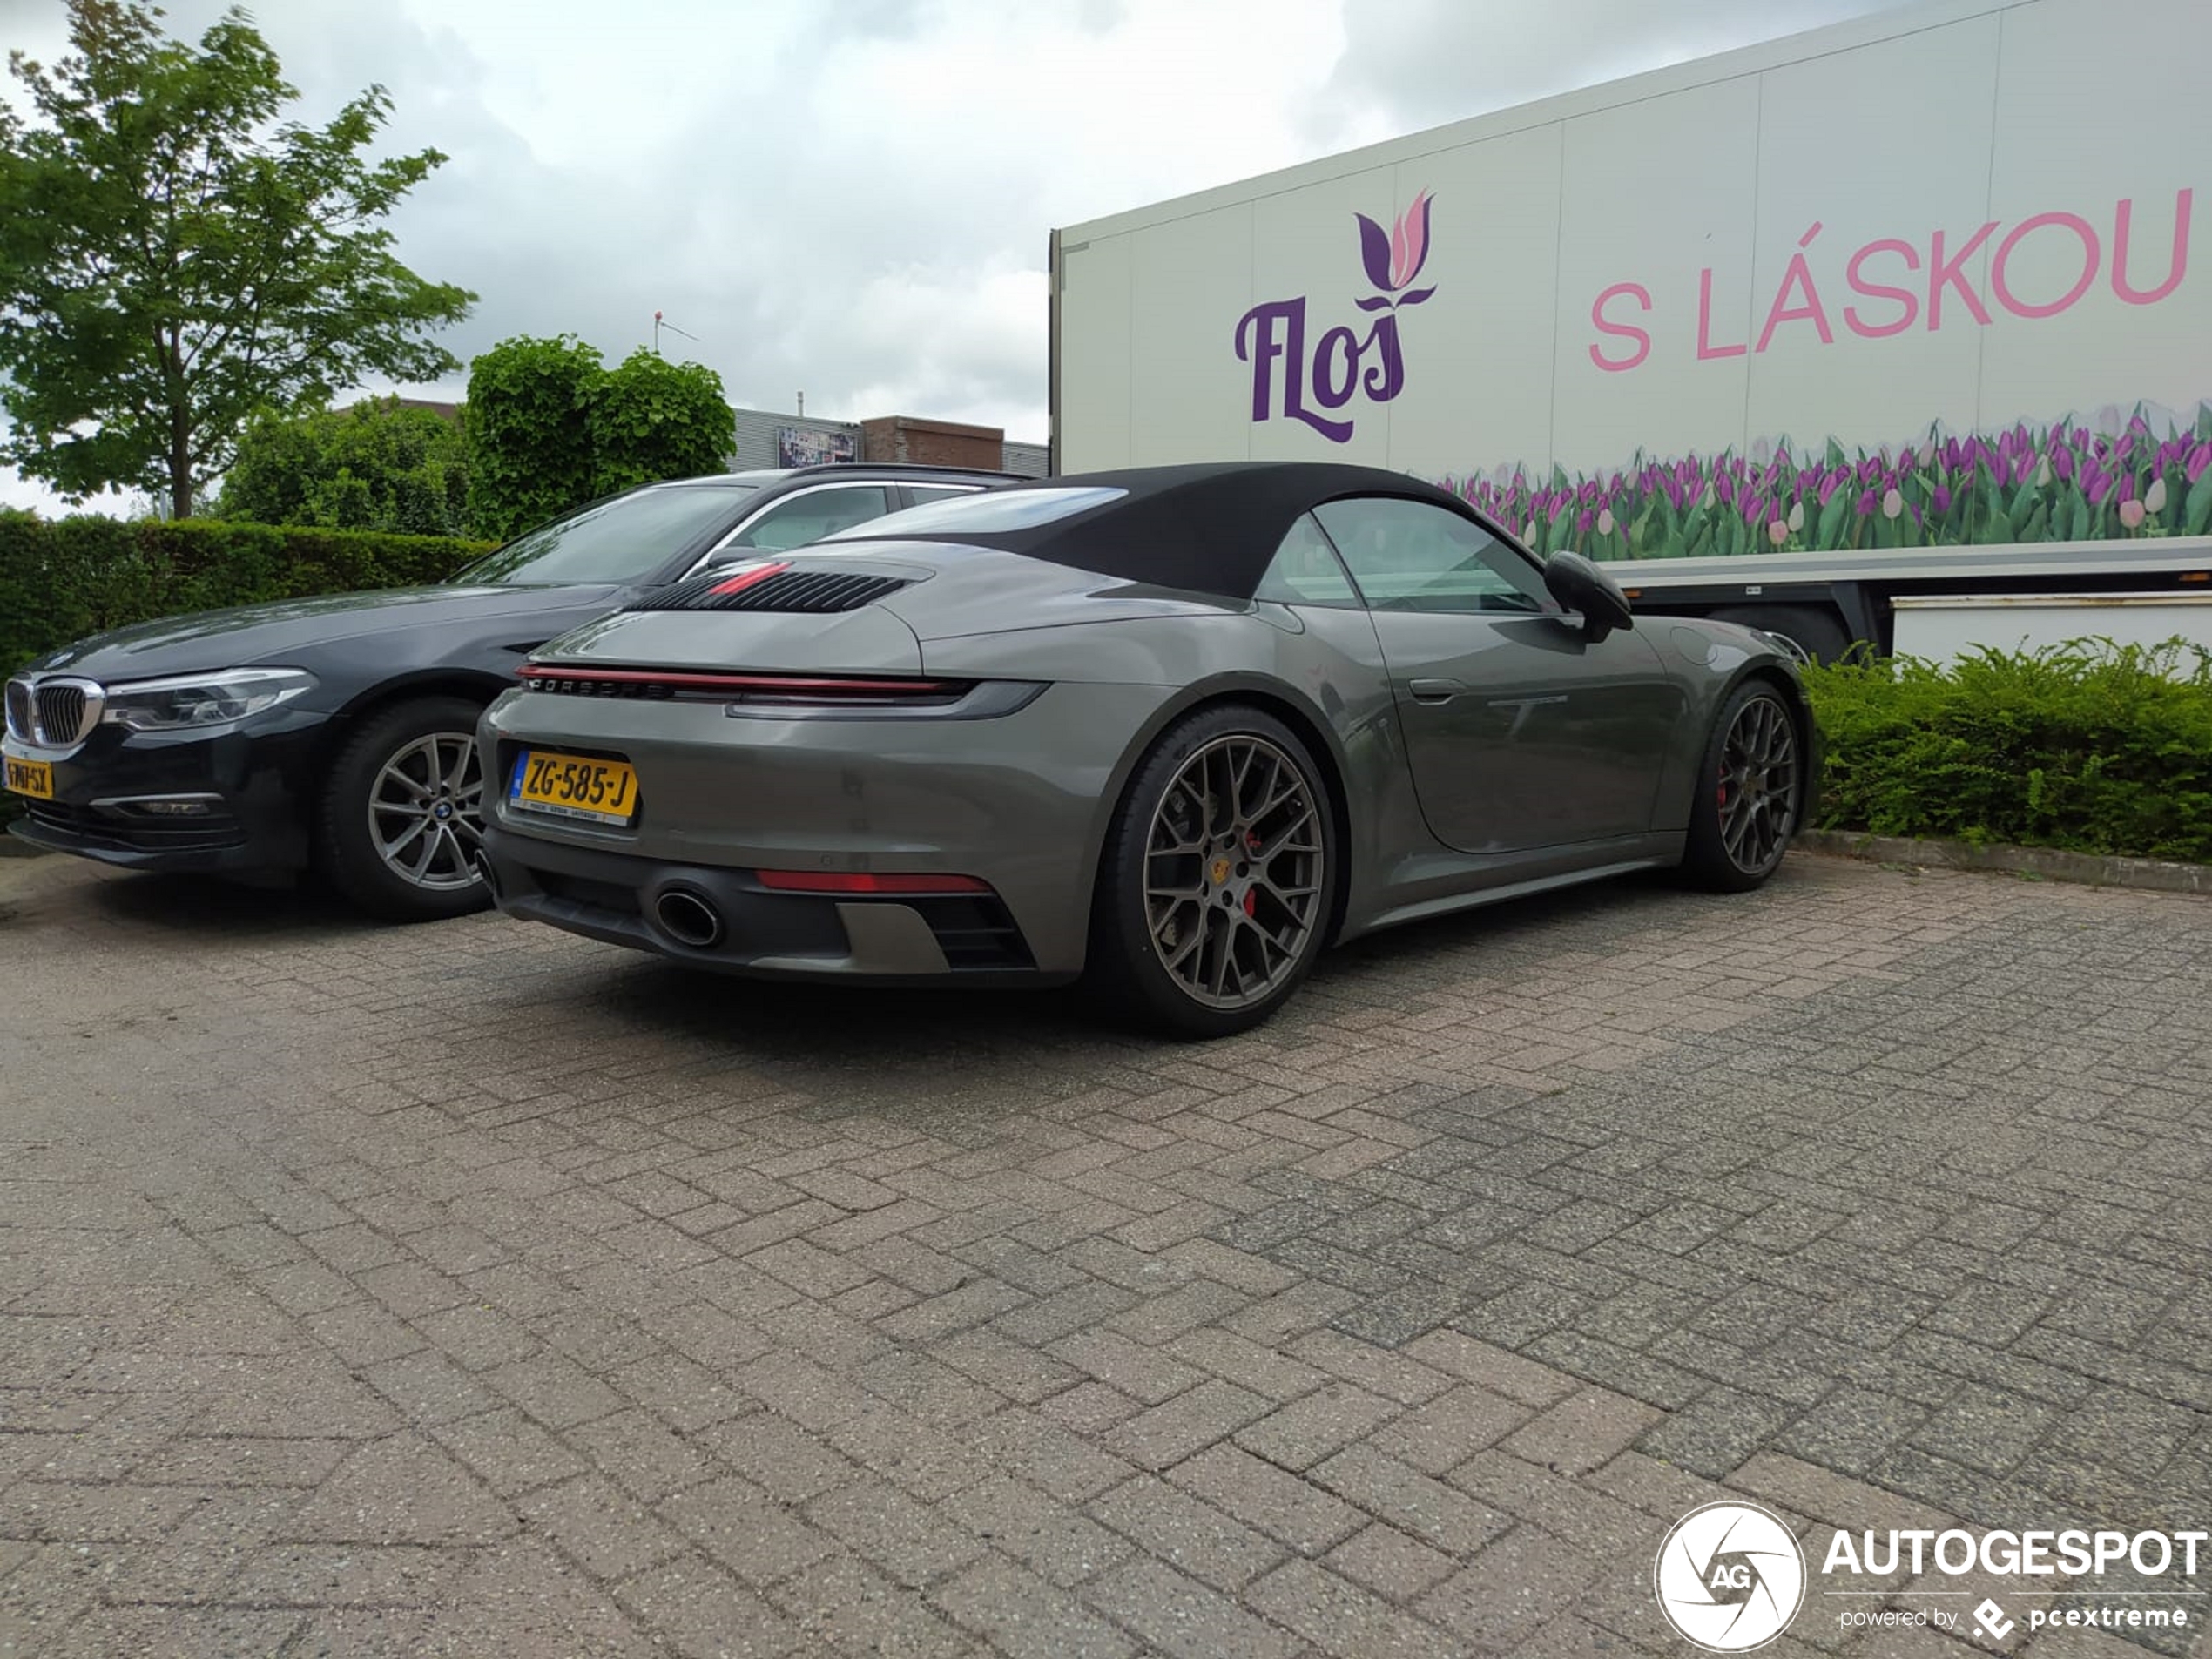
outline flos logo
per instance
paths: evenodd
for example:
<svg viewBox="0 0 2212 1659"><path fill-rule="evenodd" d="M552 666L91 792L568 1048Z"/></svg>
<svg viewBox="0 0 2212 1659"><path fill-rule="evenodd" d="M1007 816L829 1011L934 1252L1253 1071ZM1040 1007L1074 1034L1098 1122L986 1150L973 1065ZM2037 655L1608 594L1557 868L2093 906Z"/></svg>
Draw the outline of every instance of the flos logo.
<svg viewBox="0 0 2212 1659"><path fill-rule="evenodd" d="M1807 1568L1795 1536L1778 1517L1756 1505L1717 1501L1692 1511L1670 1530L1660 1548L1654 1569L1655 1593L1663 1615L1680 1635L1710 1653L1742 1653L1763 1647L1784 1632L1803 1603Z"/></svg>
<svg viewBox="0 0 2212 1659"><path fill-rule="evenodd" d="M1413 287L1429 256L1430 193L1423 189L1386 233L1378 221L1356 212L1362 264L1367 280L1378 292L1354 300L1355 307L1374 318L1364 337L1353 327L1339 324L1325 330L1307 352L1307 296L1254 306L1239 319L1235 334L1236 357L1251 365L1252 421L1264 423L1278 415L1299 421L1333 443L1348 443L1355 430L1354 419L1337 416L1359 391L1373 403L1387 403L1404 388L1405 368L1399 332L1399 310L1426 302L1435 292L1434 285Z"/></svg>

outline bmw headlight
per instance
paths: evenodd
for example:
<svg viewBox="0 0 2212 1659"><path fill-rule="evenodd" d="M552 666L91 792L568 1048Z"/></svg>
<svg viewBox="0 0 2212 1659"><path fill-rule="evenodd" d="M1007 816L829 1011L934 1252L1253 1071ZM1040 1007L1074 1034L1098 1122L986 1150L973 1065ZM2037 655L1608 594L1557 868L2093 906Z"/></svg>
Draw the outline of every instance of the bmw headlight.
<svg viewBox="0 0 2212 1659"><path fill-rule="evenodd" d="M103 719L138 732L155 732L206 729L230 725L289 701L313 688L317 681L305 671L289 668L242 669L114 684L106 687Z"/></svg>

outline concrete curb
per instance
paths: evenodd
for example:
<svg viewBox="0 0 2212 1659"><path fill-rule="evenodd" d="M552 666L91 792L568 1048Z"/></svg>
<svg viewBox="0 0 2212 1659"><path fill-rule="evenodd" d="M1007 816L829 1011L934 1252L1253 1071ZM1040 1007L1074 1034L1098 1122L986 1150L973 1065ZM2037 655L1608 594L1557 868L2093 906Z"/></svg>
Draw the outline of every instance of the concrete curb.
<svg viewBox="0 0 2212 1659"><path fill-rule="evenodd" d="M1860 832L1805 830L1795 839L1794 846L1810 852L1885 863L1898 863L1966 871L2005 873L2076 883L2212 895L2212 866L2080 853L2056 849L1879 836Z"/></svg>

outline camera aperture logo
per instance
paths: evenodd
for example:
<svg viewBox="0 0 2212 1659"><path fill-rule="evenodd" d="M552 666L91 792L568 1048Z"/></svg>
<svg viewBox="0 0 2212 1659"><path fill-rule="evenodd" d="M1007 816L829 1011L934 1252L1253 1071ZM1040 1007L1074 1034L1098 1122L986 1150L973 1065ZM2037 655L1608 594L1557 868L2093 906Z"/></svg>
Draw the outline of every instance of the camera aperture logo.
<svg viewBox="0 0 2212 1659"><path fill-rule="evenodd" d="M1716 1653L1743 1653L1768 1644L1785 1629L1803 1603L1808 1571L1796 1536L1777 1515L1756 1505L1723 1501L1703 1506L1685 1515L1665 1536L1654 1565L1655 1595L1663 1614L1677 1633L1700 1648Z"/></svg>

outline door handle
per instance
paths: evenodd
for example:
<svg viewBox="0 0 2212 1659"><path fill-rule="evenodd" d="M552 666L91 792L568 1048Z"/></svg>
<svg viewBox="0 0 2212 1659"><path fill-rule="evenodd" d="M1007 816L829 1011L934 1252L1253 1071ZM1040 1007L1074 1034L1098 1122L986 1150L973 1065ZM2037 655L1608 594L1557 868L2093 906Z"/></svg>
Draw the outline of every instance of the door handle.
<svg viewBox="0 0 2212 1659"><path fill-rule="evenodd" d="M1432 704L1446 703L1467 689L1464 684L1454 679L1438 678L1415 678L1409 682L1408 690L1416 701Z"/></svg>

